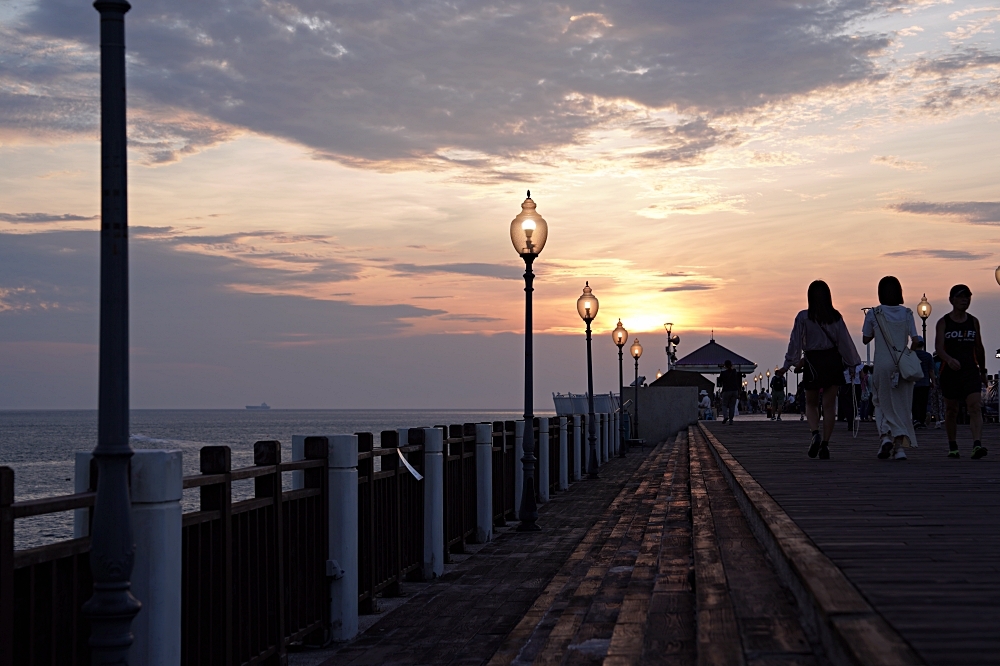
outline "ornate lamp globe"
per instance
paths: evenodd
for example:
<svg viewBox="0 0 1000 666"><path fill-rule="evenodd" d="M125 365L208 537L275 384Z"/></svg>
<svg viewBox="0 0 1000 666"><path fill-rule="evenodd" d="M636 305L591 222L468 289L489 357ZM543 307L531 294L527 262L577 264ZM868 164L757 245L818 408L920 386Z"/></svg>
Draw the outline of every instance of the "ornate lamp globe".
<svg viewBox="0 0 1000 666"><path fill-rule="evenodd" d="M932 306L928 301L925 293L917 306L917 312L919 317L926 320L930 316L932 312Z"/></svg>
<svg viewBox="0 0 1000 666"><path fill-rule="evenodd" d="M620 319L619 319L616 327L612 333L615 345L621 349L627 341L628 333L624 328Z"/></svg>
<svg viewBox="0 0 1000 666"><path fill-rule="evenodd" d="M537 255L542 251L547 239L547 223L536 211L536 204L530 197L530 189L522 206L522 211L513 220L510 227L511 240L514 247L520 255Z"/></svg>
<svg viewBox="0 0 1000 666"><path fill-rule="evenodd" d="M634 342L630 348L630 352L634 359L640 359L643 349L637 338L636 338Z"/></svg>
<svg viewBox="0 0 1000 666"><path fill-rule="evenodd" d="M588 281L583 289L583 294L577 299L577 309L579 314L584 321L592 321L598 313L599 305L598 299L593 294Z"/></svg>
<svg viewBox="0 0 1000 666"><path fill-rule="evenodd" d="M656 378L658 379L662 377L663 375L662 371L658 369L657 371Z"/></svg>

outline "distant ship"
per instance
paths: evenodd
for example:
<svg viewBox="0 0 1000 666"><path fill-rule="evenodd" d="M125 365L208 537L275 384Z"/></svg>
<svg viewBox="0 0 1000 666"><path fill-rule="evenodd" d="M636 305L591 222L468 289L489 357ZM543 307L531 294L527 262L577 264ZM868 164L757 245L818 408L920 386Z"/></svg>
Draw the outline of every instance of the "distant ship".
<svg viewBox="0 0 1000 666"><path fill-rule="evenodd" d="M269 410L271 407L264 402L259 405L247 405L246 408L248 410L254 410L258 411L263 410Z"/></svg>

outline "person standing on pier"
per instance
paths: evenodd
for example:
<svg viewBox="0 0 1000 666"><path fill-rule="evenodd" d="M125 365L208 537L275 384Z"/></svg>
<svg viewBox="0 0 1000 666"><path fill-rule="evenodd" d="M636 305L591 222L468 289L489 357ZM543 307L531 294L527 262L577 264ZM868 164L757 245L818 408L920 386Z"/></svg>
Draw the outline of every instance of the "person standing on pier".
<svg viewBox="0 0 1000 666"><path fill-rule="evenodd" d="M811 432L811 441L808 453L809 458L830 459L829 443L836 420L838 387L844 384L844 365L849 364L852 373L861 360L841 313L833 307L830 287L823 280L816 280L809 285L807 293L808 309L799 312L795 318L783 367L775 372L783 376L791 367L804 365L803 387L806 399L806 414ZM823 392L823 437L819 431L819 406L821 388Z"/></svg>
<svg viewBox="0 0 1000 666"><path fill-rule="evenodd" d="M771 378L770 384L772 391L772 408L774 412L773 420L781 421L781 417L785 403L785 397L786 381L784 376L778 374L777 369L772 380Z"/></svg>
<svg viewBox="0 0 1000 666"><path fill-rule="evenodd" d="M894 456L898 461L907 459L905 449L917 446L912 415L913 393L914 382L905 379L900 375L899 360L902 352L909 346L908 339L914 339L917 334L912 311L903 305L902 287L898 279L893 276L885 276L880 281L877 288L880 305L866 311L862 332L862 342L866 344L875 340L874 370L872 376L872 401L875 419L880 436L880 443L877 457L882 460Z"/></svg>
<svg viewBox="0 0 1000 666"><path fill-rule="evenodd" d="M925 349L925 340L919 335L913 339L911 348L920 360L924 378L916 381L914 386L912 415L915 429L926 428L927 415L930 411L928 407L929 403L929 396L934 370L934 362L932 356Z"/></svg>
<svg viewBox="0 0 1000 666"><path fill-rule="evenodd" d="M731 361L727 359L724 364L725 368L720 374L719 380L719 384L722 390L723 424L728 424L732 425L739 391L742 385L742 377L740 373L733 368Z"/></svg>
<svg viewBox="0 0 1000 666"><path fill-rule="evenodd" d="M935 349L942 362L940 372L940 387L945 403L945 426L949 444L948 458L959 458L956 424L960 401L965 401L973 437L972 459L979 459L987 455L987 449L981 445L982 422L981 389L986 382L985 351L978 319L967 312L972 296L970 288L962 283L951 287L949 300L954 309L939 320L936 327Z"/></svg>

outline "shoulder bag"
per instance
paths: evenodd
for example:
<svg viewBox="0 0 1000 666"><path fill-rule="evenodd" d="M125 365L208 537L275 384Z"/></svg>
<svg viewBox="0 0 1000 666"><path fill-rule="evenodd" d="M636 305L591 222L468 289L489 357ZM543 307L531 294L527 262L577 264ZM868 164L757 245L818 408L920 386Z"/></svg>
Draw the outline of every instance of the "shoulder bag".
<svg viewBox="0 0 1000 666"><path fill-rule="evenodd" d="M878 321L876 326L879 330L890 352L901 378L906 381L914 382L923 378L924 374L919 358L908 346L901 351L892 344L885 333L885 319L881 312L880 308L874 308L875 317Z"/></svg>

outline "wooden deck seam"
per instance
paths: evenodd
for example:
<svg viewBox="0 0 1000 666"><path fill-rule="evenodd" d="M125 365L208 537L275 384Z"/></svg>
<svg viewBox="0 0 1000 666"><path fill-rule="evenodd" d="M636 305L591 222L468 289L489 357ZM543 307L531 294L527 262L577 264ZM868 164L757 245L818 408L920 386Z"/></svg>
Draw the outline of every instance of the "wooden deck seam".
<svg viewBox="0 0 1000 666"><path fill-rule="evenodd" d="M924 662L912 647L869 603L838 567L822 552L704 424L698 423L698 430L710 445L709 449L732 490L752 530L771 556L779 575L796 597L803 626L819 640L833 663L857 666L924 666Z"/></svg>

